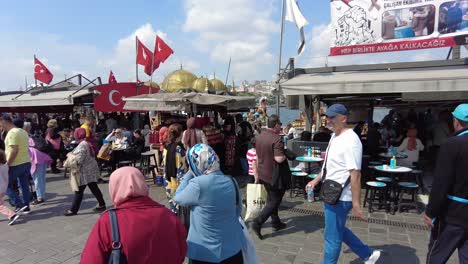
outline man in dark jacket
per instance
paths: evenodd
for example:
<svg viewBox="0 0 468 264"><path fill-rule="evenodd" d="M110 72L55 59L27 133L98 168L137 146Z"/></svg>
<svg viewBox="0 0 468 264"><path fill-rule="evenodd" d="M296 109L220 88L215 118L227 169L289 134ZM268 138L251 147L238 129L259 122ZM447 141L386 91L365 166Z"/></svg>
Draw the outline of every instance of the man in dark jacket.
<svg viewBox="0 0 468 264"><path fill-rule="evenodd" d="M427 259L427 264L445 263L450 257L453 252L458 249L460 263L468 263L468 151L468 104L461 104L453 111L455 135L449 138L441 145L436 165L433 184L428 205L424 217L424 221L428 226L432 228Z"/></svg>

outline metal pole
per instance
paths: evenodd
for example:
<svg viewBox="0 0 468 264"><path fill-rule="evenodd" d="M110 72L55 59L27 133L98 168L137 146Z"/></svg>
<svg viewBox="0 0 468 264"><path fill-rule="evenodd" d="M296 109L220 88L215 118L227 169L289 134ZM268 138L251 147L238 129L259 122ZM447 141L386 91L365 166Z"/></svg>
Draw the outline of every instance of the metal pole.
<svg viewBox="0 0 468 264"><path fill-rule="evenodd" d="M135 59L136 69L136 93L138 96L139 89L139 85L138 68L138 64ZM135 37L136 52L136 56L138 56L138 39L136 35ZM151 87L150 88L151 90Z"/></svg>
<svg viewBox="0 0 468 264"><path fill-rule="evenodd" d="M37 80L34 75L35 83L35 87L37 87ZM34 63L36 60L36 56L34 53ZM35 66L34 68L34 73L35 71Z"/></svg>
<svg viewBox="0 0 468 264"><path fill-rule="evenodd" d="M228 78L230 70L231 62L231 56L229 62L228 66L228 70L226 76L225 84L227 87Z"/></svg>
<svg viewBox="0 0 468 264"><path fill-rule="evenodd" d="M135 59L136 67L136 81L137 83L139 79L138 74L138 64ZM136 35L135 39L136 49L136 54L138 57L138 39Z"/></svg>
<svg viewBox="0 0 468 264"><path fill-rule="evenodd" d="M281 21L280 41L279 53L278 70L278 93L276 96L276 113L279 117L280 115L280 103L281 87L279 83L280 80L279 77L281 73L282 55L283 35L284 28L284 24L285 16L284 18L285 6L285 0L282 0L282 4Z"/></svg>
<svg viewBox="0 0 468 264"><path fill-rule="evenodd" d="M149 87L150 85L149 92L147 93L151 94L152 93L151 89L152 85L152 78L154 63L154 58L156 54L156 51L158 51L157 43L155 43L155 45L154 52L152 57L151 72L150 79L150 83Z"/></svg>

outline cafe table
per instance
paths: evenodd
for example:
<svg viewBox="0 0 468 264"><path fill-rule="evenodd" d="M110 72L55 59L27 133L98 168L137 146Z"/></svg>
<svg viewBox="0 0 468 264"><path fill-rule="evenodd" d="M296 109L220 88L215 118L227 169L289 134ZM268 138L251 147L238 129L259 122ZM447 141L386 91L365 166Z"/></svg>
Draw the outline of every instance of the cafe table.
<svg viewBox="0 0 468 264"><path fill-rule="evenodd" d="M408 155L407 154L402 152L399 152L395 154L395 158L398 160L399 159L404 159L408 158ZM393 153L391 154L387 153L383 152L385 153L381 153L380 152L379 157L384 158L389 160L389 159L393 158L394 154Z"/></svg>
<svg viewBox="0 0 468 264"><path fill-rule="evenodd" d="M377 171L385 173L389 175L391 177L376 177L377 182L378 181L382 181L386 183L390 186L390 195L391 211L394 215L396 209L398 205L397 203L398 203L396 195L396 189L398 178L399 176L406 175L412 172L412 169L407 167L401 166L397 166L394 168L392 168L388 165L380 165L378 166L374 166L373 168Z"/></svg>
<svg viewBox="0 0 468 264"><path fill-rule="evenodd" d="M309 156L299 156L295 159L298 161L307 163L308 167L308 171L310 174L311 170L311 167L312 163L318 163L323 161L323 158L319 157Z"/></svg>

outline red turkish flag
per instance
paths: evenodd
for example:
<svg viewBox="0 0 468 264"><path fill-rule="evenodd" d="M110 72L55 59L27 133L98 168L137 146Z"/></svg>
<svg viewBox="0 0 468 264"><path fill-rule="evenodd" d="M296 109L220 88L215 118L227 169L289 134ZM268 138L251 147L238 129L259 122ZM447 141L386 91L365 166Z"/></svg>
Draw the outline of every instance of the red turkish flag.
<svg viewBox="0 0 468 264"><path fill-rule="evenodd" d="M163 63L170 55L174 53L172 49L158 36L157 35L155 45L154 58L155 62L161 62Z"/></svg>
<svg viewBox="0 0 468 264"><path fill-rule="evenodd" d="M147 66L145 65L150 64L153 57L153 52L151 52L137 37L137 50L136 63L140 65Z"/></svg>
<svg viewBox="0 0 468 264"><path fill-rule="evenodd" d="M36 58L34 58L34 78L39 81L44 83L48 84L51 82L53 78L53 74L50 72L46 66Z"/></svg>
<svg viewBox="0 0 468 264"><path fill-rule="evenodd" d="M116 84L117 82L115 77L112 71L110 71L108 82L110 84Z"/></svg>
<svg viewBox="0 0 468 264"><path fill-rule="evenodd" d="M121 98L125 97L129 97L137 95L144 94L149 94L151 89L151 93L157 93L160 89L147 87L149 86L144 85L139 86L137 83L132 83L120 82L122 83L110 84L104 84L96 86L94 88L98 95L94 99L94 107L95 111L110 112L120 112L124 111L125 101Z"/></svg>

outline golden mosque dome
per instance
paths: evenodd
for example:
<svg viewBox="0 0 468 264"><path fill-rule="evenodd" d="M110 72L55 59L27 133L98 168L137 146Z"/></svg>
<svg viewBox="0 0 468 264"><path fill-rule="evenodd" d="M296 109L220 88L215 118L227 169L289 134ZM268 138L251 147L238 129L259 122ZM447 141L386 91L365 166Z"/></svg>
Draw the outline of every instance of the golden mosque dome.
<svg viewBox="0 0 468 264"><path fill-rule="evenodd" d="M187 89L192 88L192 85L197 78L198 77L194 74L188 71L181 69L173 72L168 75L164 80L161 85L161 89L167 92L175 92L179 90Z"/></svg>
<svg viewBox="0 0 468 264"><path fill-rule="evenodd" d="M160 89L160 87L156 82L152 82L149 81L142 83L146 86L153 88Z"/></svg>
<svg viewBox="0 0 468 264"><path fill-rule="evenodd" d="M213 90L213 86L211 82L211 81L206 78L202 77L199 78L193 82L192 87L195 90L199 92L206 92L211 91Z"/></svg>
<svg viewBox="0 0 468 264"><path fill-rule="evenodd" d="M211 80L210 81L215 91L222 91L227 92L227 88L223 82L220 80L215 78Z"/></svg>

